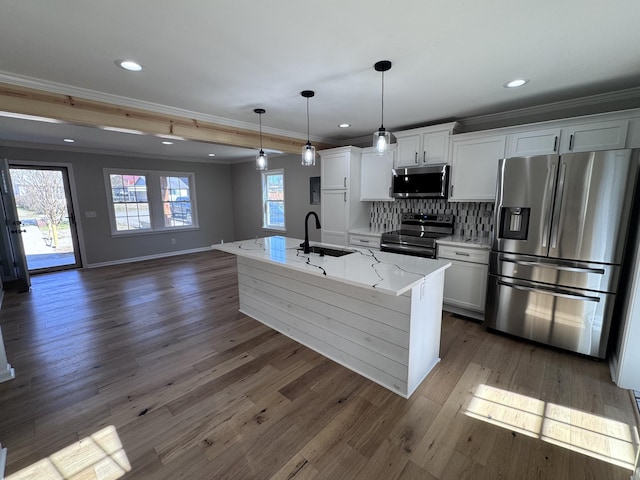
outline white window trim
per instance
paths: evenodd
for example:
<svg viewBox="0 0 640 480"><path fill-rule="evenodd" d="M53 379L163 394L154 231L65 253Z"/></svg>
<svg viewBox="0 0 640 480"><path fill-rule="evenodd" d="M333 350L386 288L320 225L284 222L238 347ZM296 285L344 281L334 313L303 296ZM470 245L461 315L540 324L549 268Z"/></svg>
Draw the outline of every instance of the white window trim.
<svg viewBox="0 0 640 480"><path fill-rule="evenodd" d="M266 225L267 211L266 213L267 205L265 197L266 176L271 175L282 175L283 179L283 197L286 198L285 179L285 173L284 169L274 169L261 172L261 191L262 213L262 229L265 231L272 231L282 233L286 233L286 204L283 199L283 205L285 205L285 210L284 227L270 226Z"/></svg>
<svg viewBox="0 0 640 480"><path fill-rule="evenodd" d="M195 230L199 229L197 199L195 184L195 174L191 172L164 171L118 168L103 168L103 173L111 233L112 236L120 236L143 235L180 231ZM150 229L117 230L114 206L112 196L110 178L110 174L119 175L134 175L145 176L147 185L147 194L151 227ZM182 226L165 226L163 220L164 219L160 181L160 176L173 176L188 177L192 209L192 225Z"/></svg>

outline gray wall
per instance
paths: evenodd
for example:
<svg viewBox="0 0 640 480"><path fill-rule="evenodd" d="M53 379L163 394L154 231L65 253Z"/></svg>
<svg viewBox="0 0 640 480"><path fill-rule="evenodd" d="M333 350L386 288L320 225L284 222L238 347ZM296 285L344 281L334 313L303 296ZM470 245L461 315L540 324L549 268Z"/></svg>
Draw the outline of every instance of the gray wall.
<svg viewBox="0 0 640 480"><path fill-rule="evenodd" d="M75 181L78 226L82 231L86 252L85 265L116 261L152 255L158 255L210 246L223 240L234 241L234 226L231 187L231 167L227 165L211 164L114 155L7 147L0 147L0 157L15 160L42 162L67 163L72 165ZM110 230L103 168L114 168L193 172L195 176L199 226L198 230L155 233L113 237ZM96 211L96 218L86 218L84 211Z"/></svg>
<svg viewBox="0 0 640 480"><path fill-rule="evenodd" d="M309 211L315 211L320 218L320 205L310 205L309 177L320 176L320 162L319 158L315 167L303 167L300 163L300 156L295 154L269 158L269 169L284 169L285 193L285 215L286 233L262 229L262 205L261 172L256 170L254 161L236 164L231 167L231 173L233 189L234 221L234 228L237 240L241 240L272 235L282 235L294 238L304 238L304 218ZM316 230L312 219L309 219L309 236L311 240L320 241L321 237L320 230Z"/></svg>

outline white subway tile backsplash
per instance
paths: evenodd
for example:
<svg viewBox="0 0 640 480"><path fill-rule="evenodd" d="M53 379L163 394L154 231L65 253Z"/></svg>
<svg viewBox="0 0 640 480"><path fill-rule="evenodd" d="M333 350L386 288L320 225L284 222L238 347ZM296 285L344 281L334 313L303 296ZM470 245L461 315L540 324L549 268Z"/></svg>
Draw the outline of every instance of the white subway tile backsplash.
<svg viewBox="0 0 640 480"><path fill-rule="evenodd" d="M392 230L399 227L402 213L408 212L442 214L454 215L455 219L454 230L456 234L468 236L490 236L493 231L493 216L494 204L489 202L448 202L442 199L401 199L394 202L372 202L370 216L370 227L385 230Z"/></svg>

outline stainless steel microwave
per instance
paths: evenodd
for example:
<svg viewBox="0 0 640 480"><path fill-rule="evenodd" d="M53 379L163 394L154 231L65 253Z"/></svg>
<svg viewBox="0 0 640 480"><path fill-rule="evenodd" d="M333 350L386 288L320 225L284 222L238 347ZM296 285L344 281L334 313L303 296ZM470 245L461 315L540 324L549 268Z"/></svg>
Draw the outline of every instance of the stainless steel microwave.
<svg viewBox="0 0 640 480"><path fill-rule="evenodd" d="M392 169L392 179L391 196L395 198L448 198L449 166L445 164L439 164L429 166Z"/></svg>

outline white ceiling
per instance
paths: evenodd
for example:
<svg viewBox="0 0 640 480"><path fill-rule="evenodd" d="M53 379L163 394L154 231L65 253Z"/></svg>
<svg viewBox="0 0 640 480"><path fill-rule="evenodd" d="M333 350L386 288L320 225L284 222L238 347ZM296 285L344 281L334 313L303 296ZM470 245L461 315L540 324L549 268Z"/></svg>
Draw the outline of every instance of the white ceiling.
<svg viewBox="0 0 640 480"><path fill-rule="evenodd" d="M301 138L306 137L306 102L298 92L308 88L317 92L310 101L311 137L340 141L372 133L380 126L380 74L372 68L376 60L389 59L394 65L385 75L385 126L388 130L497 112L640 86L640 1L601 2L578 0L542 0L523 2L500 0L404 0L395 3L378 1L298 0L249 1L245 0L112 0L103 2L2 0L0 10L0 80L21 84L63 85L218 117L228 122L257 124L256 106L264 108L263 129L276 129ZM0 122L0 140L55 143L66 126L37 123L33 129L6 119ZM99 149L139 148L154 155L155 139L86 129L77 130ZM115 59L133 59L144 65L144 71L132 74L115 66ZM519 89L503 89L504 82L521 76L531 82ZM210 145L195 143L193 155L200 156L209 151ZM244 150L234 158L251 157L253 152ZM233 158L232 148L216 159ZM339 129L338 123L352 123L351 129Z"/></svg>

